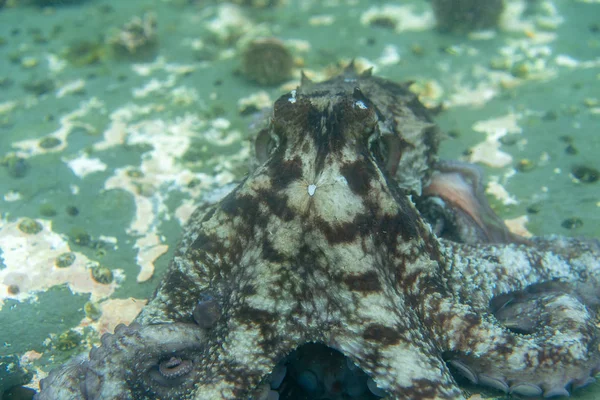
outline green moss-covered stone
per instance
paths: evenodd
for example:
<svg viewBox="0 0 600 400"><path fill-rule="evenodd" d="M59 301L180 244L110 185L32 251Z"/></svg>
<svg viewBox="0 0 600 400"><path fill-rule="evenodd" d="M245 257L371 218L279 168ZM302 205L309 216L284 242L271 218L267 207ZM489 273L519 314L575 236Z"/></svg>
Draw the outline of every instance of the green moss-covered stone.
<svg viewBox="0 0 600 400"><path fill-rule="evenodd" d="M91 237L86 231L81 228L73 228L70 237L73 243L74 243L81 246L85 246L89 245L91 241Z"/></svg>
<svg viewBox="0 0 600 400"><path fill-rule="evenodd" d="M8 175L14 178L22 178L26 176L30 169L30 165L24 158L13 155L9 155L2 159L1 164L7 168Z"/></svg>
<svg viewBox="0 0 600 400"><path fill-rule="evenodd" d="M59 139L55 137L50 136L44 138L40 140L39 144L39 148L40 147L44 149L49 149L57 147L63 142Z"/></svg>
<svg viewBox="0 0 600 400"><path fill-rule="evenodd" d="M61 351L71 350L77 347L81 343L83 336L76 331L70 330L60 334L53 343L55 348Z"/></svg>
<svg viewBox="0 0 600 400"><path fill-rule="evenodd" d="M92 274L92 278L97 282L103 284L109 284L113 281L114 277L112 272L109 268L102 266L97 266L93 268L92 268L91 272Z"/></svg>
<svg viewBox="0 0 600 400"><path fill-rule="evenodd" d="M107 44L112 50L113 55L120 59L127 59L133 61L147 60L154 58L158 49L157 24L157 20L155 14L148 12L141 17L135 16L121 28L108 37Z"/></svg>
<svg viewBox="0 0 600 400"><path fill-rule="evenodd" d="M580 166L576 166L572 168L571 172L573 176L581 182L586 183L593 183L598 181L600 177L600 171L590 167L581 165Z"/></svg>
<svg viewBox="0 0 600 400"><path fill-rule="evenodd" d="M18 226L19 230L27 234L36 234L42 231L44 229L43 228L42 224L35 220L30 218L24 218L19 222Z"/></svg>
<svg viewBox="0 0 600 400"><path fill-rule="evenodd" d="M432 0L432 6L437 22L437 26L440 31L465 32L482 29L489 29L497 26L501 15L504 9L504 4L503 0Z"/></svg>
<svg viewBox="0 0 600 400"><path fill-rule="evenodd" d="M41 7L46 7L59 6L69 4L73 4L82 3L88 0L27 0L32 4Z"/></svg>
<svg viewBox="0 0 600 400"><path fill-rule="evenodd" d="M583 222L580 218L576 217L572 217L565 219L561 224L562 227L571 230L579 228L583 226Z"/></svg>
<svg viewBox="0 0 600 400"><path fill-rule="evenodd" d="M56 86L54 81L50 79L42 79L38 80L34 80L24 83L23 86L24 90L38 96L40 96L54 90L55 86Z"/></svg>
<svg viewBox="0 0 600 400"><path fill-rule="evenodd" d="M53 205L47 203L43 203L45 204L40 205L39 212L43 217L53 217L57 215L57 212Z"/></svg>
<svg viewBox="0 0 600 400"><path fill-rule="evenodd" d="M228 1L243 6L250 7L260 9L268 8L277 6L281 4L283 0L234 0ZM218 1L221 2L226 2L224 1Z"/></svg>
<svg viewBox="0 0 600 400"><path fill-rule="evenodd" d="M71 44L66 51L65 57L73 66L84 66L93 65L101 62L106 57L107 47L102 42L82 41L78 41Z"/></svg>
<svg viewBox="0 0 600 400"><path fill-rule="evenodd" d="M294 63L292 55L282 42L275 38L264 38L251 41L242 53L242 73L249 79L263 85L275 85L283 82L290 77Z"/></svg>
<svg viewBox="0 0 600 400"><path fill-rule="evenodd" d="M67 252L60 255L55 259L55 266L59 268L65 268L71 266L74 262L76 258L75 254L71 252Z"/></svg>
<svg viewBox="0 0 600 400"><path fill-rule="evenodd" d="M102 313L102 312L93 302L89 301L85 303L84 307L84 311L86 315L86 317L92 320L97 320L101 317Z"/></svg>
<svg viewBox="0 0 600 400"><path fill-rule="evenodd" d="M71 216L77 216L79 213L79 211L77 207L75 206L67 206L65 210L68 215Z"/></svg>
<svg viewBox="0 0 600 400"><path fill-rule="evenodd" d="M520 172L527 172L533 170L535 167L535 163L528 159L522 159L521 161L520 159L516 165L516 169Z"/></svg>

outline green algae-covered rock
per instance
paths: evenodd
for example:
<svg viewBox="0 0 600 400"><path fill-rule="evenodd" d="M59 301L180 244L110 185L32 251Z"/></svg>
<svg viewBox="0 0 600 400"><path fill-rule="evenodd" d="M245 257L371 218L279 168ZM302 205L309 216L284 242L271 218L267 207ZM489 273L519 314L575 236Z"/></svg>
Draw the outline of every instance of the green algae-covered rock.
<svg viewBox="0 0 600 400"><path fill-rule="evenodd" d="M497 26L502 12L504 9L504 4L503 0L432 0L432 6L436 17L438 29L442 31L461 32L467 32L473 30L493 28Z"/></svg>

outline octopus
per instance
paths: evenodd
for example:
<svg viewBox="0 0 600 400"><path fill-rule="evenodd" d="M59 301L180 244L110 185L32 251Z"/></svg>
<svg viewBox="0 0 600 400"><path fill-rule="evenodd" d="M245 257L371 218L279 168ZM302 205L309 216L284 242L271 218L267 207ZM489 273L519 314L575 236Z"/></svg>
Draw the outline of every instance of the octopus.
<svg viewBox="0 0 600 400"><path fill-rule="evenodd" d="M505 394L548 397L569 395L571 391L590 384L600 370L599 331L596 314L600 301L600 241L593 239L575 239L556 236L523 238L511 233L485 200L481 172L473 165L437 159L440 132L429 113L406 83L400 85L349 65L336 77L317 83L303 76L298 88L280 97L254 140L254 164L242 182L219 202L200 205L191 218L167 273L150 302L130 326L121 325L101 338L101 345L54 370L42 382L36 400L59 399L309 399L324 398L465 399L459 382L480 385ZM364 382L354 397L340 381ZM300 383L285 381L294 373Z"/></svg>

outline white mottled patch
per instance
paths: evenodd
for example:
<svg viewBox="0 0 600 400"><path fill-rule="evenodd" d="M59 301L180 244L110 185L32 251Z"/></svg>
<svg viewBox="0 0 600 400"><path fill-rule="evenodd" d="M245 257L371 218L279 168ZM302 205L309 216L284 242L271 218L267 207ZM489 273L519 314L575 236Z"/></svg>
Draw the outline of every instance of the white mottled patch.
<svg viewBox="0 0 600 400"><path fill-rule="evenodd" d="M309 184L307 189L309 196L313 197L312 196L314 195L317 188L317 186L313 184Z"/></svg>
<svg viewBox="0 0 600 400"><path fill-rule="evenodd" d="M504 221L510 232L525 237L530 238L528 237L533 237L533 234L528 230L526 226L529 221L528 215L523 215L515 218L509 219Z"/></svg>
<svg viewBox="0 0 600 400"><path fill-rule="evenodd" d="M19 104L15 101L7 101L0 103L0 115L7 114L11 113L17 106Z"/></svg>
<svg viewBox="0 0 600 400"><path fill-rule="evenodd" d="M17 149L17 155L24 158L32 157L41 154L63 151L67 146L67 140L70 133L77 128L82 128L90 132L95 132L95 128L92 125L79 121L91 113L101 113L104 105L101 101L94 97L90 99L80 103L78 108L60 117L59 121L60 125L58 129L53 132L48 133L40 132L40 136L35 139L29 139L12 143L12 146ZM53 148L45 149L39 146L40 141L48 137L53 137L60 140L61 144Z"/></svg>
<svg viewBox="0 0 600 400"><path fill-rule="evenodd" d="M447 103L448 107L466 106L481 107L496 96L500 91L500 89L485 82L479 82L474 86L469 86L457 85L455 88L455 92L451 94L449 101Z"/></svg>
<svg viewBox="0 0 600 400"><path fill-rule="evenodd" d="M501 144L499 140L509 133L520 133L522 130L517 123L521 116L520 114L511 113L501 117L478 122L473 125L473 129L478 132L482 132L486 134L486 139L471 148L471 152L468 158L469 162L474 163L481 163L498 168L508 165L512 162L512 156L500 150Z"/></svg>
<svg viewBox="0 0 600 400"><path fill-rule="evenodd" d="M163 80L161 80L154 78L147 82L141 87L132 89L132 93L133 97L138 99L145 98L150 96L154 96L167 93L168 89L174 87L176 83L176 78L172 75Z"/></svg>
<svg viewBox="0 0 600 400"><path fill-rule="evenodd" d="M497 177L493 177L488 183L485 190L485 193L494 196L498 200L499 200L505 205L516 205L520 203L515 196L510 194L503 185L499 184Z"/></svg>
<svg viewBox="0 0 600 400"><path fill-rule="evenodd" d="M238 110L242 111L252 107L258 110L267 109L272 106L273 102L269 95L266 91L262 90L261 91L254 93L249 96L238 99Z"/></svg>
<svg viewBox="0 0 600 400"><path fill-rule="evenodd" d="M359 100L354 103L356 107L358 107L360 109L366 109L368 108L363 101Z"/></svg>
<svg viewBox="0 0 600 400"><path fill-rule="evenodd" d="M97 158L91 158L86 154L84 153L73 159L67 159L63 158L62 161L66 163L75 175L81 178L84 178L88 175L97 172L101 172L107 170L107 165Z"/></svg>
<svg viewBox="0 0 600 400"><path fill-rule="evenodd" d="M20 221L10 222L0 219L0 247L6 268L0 270L0 308L4 299L11 298L21 301L36 299L36 292L45 291L54 286L66 284L73 293L89 293L93 301L98 301L111 295L118 285L120 270L112 269L115 276L114 282L106 285L99 283L92 279L90 268L94 263L81 253L73 252L76 257L73 264L65 268L59 268L55 266L55 259L63 253L72 252L66 240L60 235L52 231L52 221L36 220L43 226L43 230L36 234L27 234L22 232L17 228ZM11 285L18 285L19 293L15 295L9 293L7 288Z"/></svg>
<svg viewBox="0 0 600 400"><path fill-rule="evenodd" d="M168 246L162 243L159 237L154 233L149 233L142 237L137 239L134 247L139 250L136 258L137 262L141 269L137 277L137 282L144 282L151 278L154 272L154 261L167 252Z"/></svg>
<svg viewBox="0 0 600 400"><path fill-rule="evenodd" d="M48 53L46 56L47 64L48 62L48 67L50 72L55 73L61 72L64 68L66 68L68 64L66 60L56 55L57 54Z"/></svg>
<svg viewBox="0 0 600 400"><path fill-rule="evenodd" d="M133 64L132 69L134 72L141 76L149 76L156 72L163 71L175 75L184 76L196 70L196 67L194 65L190 65L175 63L167 63L165 56L160 56L151 62L145 63Z"/></svg>
<svg viewBox="0 0 600 400"><path fill-rule="evenodd" d="M92 321L86 317L80 322L79 327L81 328L90 326L96 330L100 336L105 333L113 333L116 326L120 324L124 324L129 325L137 316L148 301L145 299L138 299L130 297L125 299L108 299L102 302L98 305L101 312L100 318L96 321Z"/></svg>
<svg viewBox="0 0 600 400"><path fill-rule="evenodd" d="M316 26L328 26L332 25L335 21L335 17L332 15L316 15L310 17L308 23L309 21L309 25Z"/></svg>
<svg viewBox="0 0 600 400"><path fill-rule="evenodd" d="M377 64L384 66L394 65L400 62L401 58L400 53L397 46L389 44L385 46L381 55L377 60Z"/></svg>
<svg viewBox="0 0 600 400"><path fill-rule="evenodd" d="M71 81L64 84L57 90L56 95L57 98L61 98L67 95L76 94L82 94L85 89L85 81L82 79L76 79L78 80Z"/></svg>
<svg viewBox="0 0 600 400"><path fill-rule="evenodd" d="M10 190L6 192L3 197L6 202L12 202L21 200L22 198L21 194L17 191L13 190Z"/></svg>
<svg viewBox="0 0 600 400"><path fill-rule="evenodd" d="M215 35L222 41L226 41L232 37L238 37L249 31L253 28L253 22L244 15L240 7L230 4L221 4L218 8L217 15L212 19L205 23L205 27Z"/></svg>

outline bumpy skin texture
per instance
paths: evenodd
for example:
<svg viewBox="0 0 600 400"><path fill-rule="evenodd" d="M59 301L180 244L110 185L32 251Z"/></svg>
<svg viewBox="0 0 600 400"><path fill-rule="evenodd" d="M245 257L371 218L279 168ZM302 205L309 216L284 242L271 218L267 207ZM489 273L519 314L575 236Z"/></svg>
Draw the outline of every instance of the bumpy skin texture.
<svg viewBox="0 0 600 400"><path fill-rule="evenodd" d="M436 163L436 131L424 108L404 86L356 72L351 65L341 76L316 84L304 79L300 88L277 99L269 125L257 138L257 168L220 203L200 208L192 217L165 279L135 323L103 338L103 345L90 353L89 360L76 360L49 375L36 399L260 399L269 397L269 375L277 363L298 346L315 341L339 350L365 371L391 399L464 399L452 373L461 373L473 382L516 394L554 396L589 383L600 362L595 314L600 275L600 243L555 237L516 243L508 236L480 235L480 240L450 240L436 237L411 200L423 194L449 199L444 185L428 190ZM474 201L447 203L456 210L473 216L486 202L473 191ZM482 219L472 231L486 228ZM458 225L473 224L464 218ZM438 171L448 173L447 165Z"/></svg>

